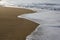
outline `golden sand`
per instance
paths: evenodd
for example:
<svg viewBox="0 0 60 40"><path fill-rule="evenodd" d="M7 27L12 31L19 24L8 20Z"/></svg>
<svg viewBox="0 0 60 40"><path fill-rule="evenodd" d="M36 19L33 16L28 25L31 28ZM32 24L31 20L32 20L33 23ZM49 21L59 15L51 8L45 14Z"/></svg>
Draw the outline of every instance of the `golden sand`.
<svg viewBox="0 0 60 40"><path fill-rule="evenodd" d="M19 8L12 8L4 7L0 7L0 40L25 40L26 36L30 34L39 24L33 22L25 19L19 18L17 18L17 16L25 13L30 13L35 11Z"/></svg>

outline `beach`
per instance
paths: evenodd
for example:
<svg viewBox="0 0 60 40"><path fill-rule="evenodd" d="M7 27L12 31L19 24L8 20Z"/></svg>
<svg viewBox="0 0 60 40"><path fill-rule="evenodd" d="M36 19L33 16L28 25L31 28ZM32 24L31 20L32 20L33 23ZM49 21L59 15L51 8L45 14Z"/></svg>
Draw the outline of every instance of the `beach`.
<svg viewBox="0 0 60 40"><path fill-rule="evenodd" d="M54 0L56 1L52 0L28 0L30 1L26 0L1 0L0 3L1 7L0 8L0 40L60 40L60 0Z"/></svg>
<svg viewBox="0 0 60 40"><path fill-rule="evenodd" d="M30 34L32 31L33 33L33 31L39 24L36 23L26 19L16 17L19 15L27 13L33 13L34 11L26 9L21 8L17 8L5 7L0 7L0 40L26 40L26 36Z"/></svg>

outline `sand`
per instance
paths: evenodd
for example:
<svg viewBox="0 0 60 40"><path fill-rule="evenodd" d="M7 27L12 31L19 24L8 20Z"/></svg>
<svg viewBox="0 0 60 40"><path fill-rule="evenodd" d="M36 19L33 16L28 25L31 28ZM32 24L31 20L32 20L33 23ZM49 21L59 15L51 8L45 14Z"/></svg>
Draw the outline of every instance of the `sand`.
<svg viewBox="0 0 60 40"><path fill-rule="evenodd" d="M27 13L31 13L35 11L19 8L15 8L5 7L0 7L0 40L25 40L27 35L29 35L39 24L36 23L26 19L18 18L16 17L19 15Z"/></svg>

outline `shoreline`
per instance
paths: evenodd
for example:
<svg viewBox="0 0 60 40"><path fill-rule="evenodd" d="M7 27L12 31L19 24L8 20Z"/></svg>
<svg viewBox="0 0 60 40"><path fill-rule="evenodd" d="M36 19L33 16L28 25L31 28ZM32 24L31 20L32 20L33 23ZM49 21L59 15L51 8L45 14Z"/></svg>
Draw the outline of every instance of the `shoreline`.
<svg viewBox="0 0 60 40"><path fill-rule="evenodd" d="M32 9L32 8L21 7L20 5L20 7L18 6L12 5L14 6L9 5L7 6L3 5L0 7L4 7L13 8L20 8L24 9L31 10L35 12L37 12L37 9L35 8Z"/></svg>
<svg viewBox="0 0 60 40"><path fill-rule="evenodd" d="M40 25L36 23L26 19L23 19L23 18L17 18L18 15L25 14L25 13L34 13L34 11L25 9L24 8L22 9L22 8L10 8L10 7L0 7L0 33L2 33L2 34L0 34L0 35L2 35L2 36L0 36L1 40L3 39L4 40L6 39L7 40L8 39L8 40L26 40L26 36L29 35L32 31L34 31L37 26ZM2 37L2 38L1 37Z"/></svg>

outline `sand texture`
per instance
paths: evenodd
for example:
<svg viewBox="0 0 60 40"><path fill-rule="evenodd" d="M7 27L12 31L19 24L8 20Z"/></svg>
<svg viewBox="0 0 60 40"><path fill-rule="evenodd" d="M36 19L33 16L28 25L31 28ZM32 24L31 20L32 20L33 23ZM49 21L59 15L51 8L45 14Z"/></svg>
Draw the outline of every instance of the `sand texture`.
<svg viewBox="0 0 60 40"><path fill-rule="evenodd" d="M4 7L0 7L0 40L25 40L26 36L30 34L39 24L32 22L32 21L20 18L17 18L17 16L25 13L29 13L34 12L32 10L28 10L20 8L12 8Z"/></svg>

